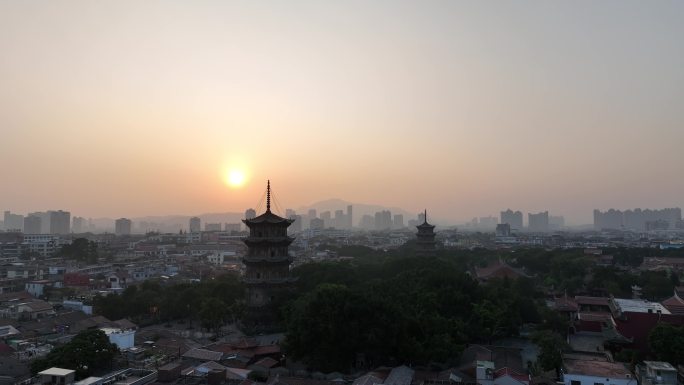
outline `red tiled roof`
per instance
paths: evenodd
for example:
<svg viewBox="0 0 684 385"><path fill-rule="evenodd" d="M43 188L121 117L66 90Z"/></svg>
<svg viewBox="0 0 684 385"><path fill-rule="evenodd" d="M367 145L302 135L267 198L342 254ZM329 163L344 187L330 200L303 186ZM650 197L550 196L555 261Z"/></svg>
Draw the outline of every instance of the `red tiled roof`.
<svg viewBox="0 0 684 385"><path fill-rule="evenodd" d="M277 365L278 365L278 361L270 357L266 357L262 359L252 365L270 369Z"/></svg>
<svg viewBox="0 0 684 385"><path fill-rule="evenodd" d="M684 325L684 316L671 314L645 313L638 313L634 312L624 319L616 318L614 320L618 332L625 337L633 339L635 347L646 353L650 352L650 348L648 342L648 337L653 328L660 323L665 323L680 326Z"/></svg>
<svg viewBox="0 0 684 385"><path fill-rule="evenodd" d="M484 268L475 268L476 276L480 279L486 280L496 278L516 278L526 276L523 272L510 266L502 261L498 260L488 266Z"/></svg>
<svg viewBox="0 0 684 385"><path fill-rule="evenodd" d="M528 384L530 380L529 376L515 371L508 367L503 367L503 368L496 370L494 374L495 374L495 378L498 378L507 375L517 380L525 383Z"/></svg>
<svg viewBox="0 0 684 385"><path fill-rule="evenodd" d="M578 306L576 302L571 298L566 297L563 297L555 299L555 307L557 311L576 311L578 310Z"/></svg>

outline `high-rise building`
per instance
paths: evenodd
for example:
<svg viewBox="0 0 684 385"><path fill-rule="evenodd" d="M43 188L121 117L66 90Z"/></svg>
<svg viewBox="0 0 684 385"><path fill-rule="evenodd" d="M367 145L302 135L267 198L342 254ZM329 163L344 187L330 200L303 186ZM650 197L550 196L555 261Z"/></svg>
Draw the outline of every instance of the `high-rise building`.
<svg viewBox="0 0 684 385"><path fill-rule="evenodd" d="M25 234L41 234L41 216L29 215L24 218L23 230Z"/></svg>
<svg viewBox="0 0 684 385"><path fill-rule="evenodd" d="M497 224L498 224L497 218L492 216L487 216L489 217L480 217L479 220L479 227L483 229L495 229Z"/></svg>
<svg viewBox="0 0 684 385"><path fill-rule="evenodd" d="M280 217L271 212L271 193L269 180L267 187L266 212L257 217L243 221L249 229L249 236L243 240L249 250L243 259L245 270L244 281L247 288L247 310L243 322L254 330L268 330L273 328L277 322L277 310L271 304L279 303L281 298L286 295L293 280L290 275L290 265L293 259L289 254L288 248L294 239L287 235L288 227L292 224L292 220Z"/></svg>
<svg viewBox="0 0 684 385"><path fill-rule="evenodd" d="M251 219L255 217L256 217L256 212L254 209L250 208L245 211L245 218L247 219Z"/></svg>
<svg viewBox="0 0 684 385"><path fill-rule="evenodd" d="M131 234L132 222L130 219L124 218L120 218L115 221L115 234L121 236L125 235L129 235Z"/></svg>
<svg viewBox="0 0 684 385"><path fill-rule="evenodd" d="M427 220L427 215L425 210L423 218L425 218L423 223L417 226L418 231L416 235L417 236L416 249L417 247L416 253L420 256L433 256L435 253L435 235L434 230L435 226L428 223Z"/></svg>
<svg viewBox="0 0 684 385"><path fill-rule="evenodd" d="M86 219L82 217L76 216L75 215L72 219L72 232L75 233L82 233L86 231L87 227Z"/></svg>
<svg viewBox="0 0 684 385"><path fill-rule="evenodd" d="M222 231L222 227L221 223L206 223L205 226L205 231L210 232L214 231L215 232Z"/></svg>
<svg viewBox="0 0 684 385"><path fill-rule="evenodd" d="M392 227L392 216L391 212L387 210L383 210L375 213L375 230L390 230Z"/></svg>
<svg viewBox="0 0 684 385"><path fill-rule="evenodd" d="M198 217L191 217L189 220L189 232L192 233L197 233L201 231L201 219Z"/></svg>
<svg viewBox="0 0 684 385"><path fill-rule="evenodd" d="M285 217L289 219L293 218L296 214L295 210L291 209L286 209L285 216Z"/></svg>
<svg viewBox="0 0 684 385"><path fill-rule="evenodd" d="M359 223L359 227L365 230L372 230L375 228L375 224L374 217L370 215L363 215Z"/></svg>
<svg viewBox="0 0 684 385"><path fill-rule="evenodd" d="M333 226L332 227L339 229L344 229L346 226L346 219L343 210L336 210L334 216L333 222Z"/></svg>
<svg viewBox="0 0 684 385"><path fill-rule="evenodd" d="M289 229L292 233L297 233L302 231L303 229L303 219L301 215L294 215L291 219L293 220L292 224Z"/></svg>
<svg viewBox="0 0 684 385"><path fill-rule="evenodd" d="M39 233L40 234L50 234L51 232L51 217L50 212L35 212L27 214L31 216L36 216L41 218L41 229Z"/></svg>
<svg viewBox="0 0 684 385"><path fill-rule="evenodd" d="M224 228L226 232L231 233L236 232L240 232L241 230L241 224L239 223L226 223Z"/></svg>
<svg viewBox="0 0 684 385"><path fill-rule="evenodd" d="M682 218L680 208L668 208L657 210L647 209L643 210L638 208L633 210L622 211L613 209L603 212L599 210L594 210L594 227L596 230L607 229L625 229L641 231L647 229L647 222L657 222L657 227L664 227L663 221L667 223L667 228L670 229L674 228L676 223ZM653 224L649 226L652 228Z"/></svg>
<svg viewBox="0 0 684 385"><path fill-rule="evenodd" d="M329 211L325 211L320 214L320 218L324 221L324 227L327 228L331 227L332 225L332 219L331 212Z"/></svg>
<svg viewBox="0 0 684 385"><path fill-rule="evenodd" d="M505 224L509 224L510 226L511 230L515 230L519 231L523 229L523 213L520 211L513 211L510 209L505 210L500 213L500 223Z"/></svg>
<svg viewBox="0 0 684 385"><path fill-rule="evenodd" d="M12 230L23 231L24 219L24 215L13 214L9 211L4 211L4 226L5 230Z"/></svg>
<svg viewBox="0 0 684 385"><path fill-rule="evenodd" d="M506 223L500 223L502 224L497 224L496 229L496 236L499 237L507 237L511 235L511 228L510 224Z"/></svg>
<svg viewBox="0 0 684 385"><path fill-rule="evenodd" d="M393 228L396 229L403 229L404 227L404 219L402 214L395 214L393 218Z"/></svg>
<svg viewBox="0 0 684 385"><path fill-rule="evenodd" d="M346 218L347 219L346 228L350 230L353 228L353 209L352 205L348 205L347 207L347 211Z"/></svg>
<svg viewBox="0 0 684 385"><path fill-rule="evenodd" d="M536 214L528 213L528 227L529 231L534 232L547 232L549 229L549 220L548 211L544 211L546 212L541 212Z"/></svg>
<svg viewBox="0 0 684 385"><path fill-rule="evenodd" d="M562 216L549 216L549 228L555 230L561 229L565 227L565 218Z"/></svg>
<svg viewBox="0 0 684 385"><path fill-rule="evenodd" d="M55 211L48 211L49 219L49 234L70 234L70 229L71 219L70 212L59 210Z"/></svg>
<svg viewBox="0 0 684 385"><path fill-rule="evenodd" d="M308 212L308 216L310 220L316 218L317 218L317 213L316 209L309 209Z"/></svg>

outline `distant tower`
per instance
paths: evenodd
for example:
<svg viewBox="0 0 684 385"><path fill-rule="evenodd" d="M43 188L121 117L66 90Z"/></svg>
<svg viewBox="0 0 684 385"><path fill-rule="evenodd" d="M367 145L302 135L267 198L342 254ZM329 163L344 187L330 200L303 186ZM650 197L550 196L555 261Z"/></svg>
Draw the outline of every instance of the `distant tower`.
<svg viewBox="0 0 684 385"><path fill-rule="evenodd" d="M433 256L435 253L435 235L434 230L435 226L428 223L427 220L427 214L425 210L424 217L424 222L417 226L418 231L416 235L417 235L417 247L416 254L422 256Z"/></svg>
<svg viewBox="0 0 684 385"><path fill-rule="evenodd" d="M294 221L281 217L271 212L271 190L269 181L267 185L267 198L266 213L253 218L246 218L243 222L249 229L249 236L245 238L244 242L248 248L247 253L243 259L246 269L244 279L247 289L247 313L243 320L246 326L259 330L268 330L276 326L276 309L270 305L287 292L290 285L294 280L290 275L290 265L293 259L289 256L288 249L294 238L287 236L287 229Z"/></svg>
<svg viewBox="0 0 684 385"><path fill-rule="evenodd" d="M191 217L189 220L189 232L192 233L197 233L201 231L201 219L198 217Z"/></svg>

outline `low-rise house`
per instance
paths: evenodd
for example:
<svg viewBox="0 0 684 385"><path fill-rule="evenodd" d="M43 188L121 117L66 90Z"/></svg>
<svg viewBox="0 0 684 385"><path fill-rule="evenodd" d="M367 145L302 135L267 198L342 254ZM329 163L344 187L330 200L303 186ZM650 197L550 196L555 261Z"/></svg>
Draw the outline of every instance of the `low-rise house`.
<svg viewBox="0 0 684 385"><path fill-rule="evenodd" d="M198 348L194 348L189 350L182 354L183 359L192 361L196 362L219 361L223 358L223 353L215 351L204 349Z"/></svg>
<svg viewBox="0 0 684 385"><path fill-rule="evenodd" d="M129 329L110 327L102 327L101 329L107 336L110 342L116 345L120 350L131 348L135 346L135 335L136 331L133 329Z"/></svg>
<svg viewBox="0 0 684 385"><path fill-rule="evenodd" d="M25 290L33 296L37 298L42 297L45 293L45 288L53 286L53 282L46 280L37 280L33 281L25 283Z"/></svg>
<svg viewBox="0 0 684 385"><path fill-rule="evenodd" d="M636 370L637 377L640 385L678 385L677 370L672 365L666 362L656 361L644 361L642 365L637 365Z"/></svg>
<svg viewBox="0 0 684 385"><path fill-rule="evenodd" d="M115 289L124 289L128 286L129 276L128 272L123 271L119 271L114 273L110 274L106 277L109 284L110 288Z"/></svg>
<svg viewBox="0 0 684 385"><path fill-rule="evenodd" d="M29 379L31 375L29 364L20 360L13 355L0 354L0 385L12 385L20 381Z"/></svg>
<svg viewBox="0 0 684 385"><path fill-rule="evenodd" d="M45 301L35 299L28 301L17 301L0 309L0 317L21 320L34 320L48 317L55 314L53 306Z"/></svg>
<svg viewBox="0 0 684 385"><path fill-rule="evenodd" d="M625 365L621 363L609 362L605 360L585 358L577 358L569 359L565 358L563 363L562 378L563 385L637 385L637 381Z"/></svg>
<svg viewBox="0 0 684 385"><path fill-rule="evenodd" d="M40 384L45 385L66 385L74 383L75 375L75 371L70 369L66 369L53 367L37 373L40 378Z"/></svg>

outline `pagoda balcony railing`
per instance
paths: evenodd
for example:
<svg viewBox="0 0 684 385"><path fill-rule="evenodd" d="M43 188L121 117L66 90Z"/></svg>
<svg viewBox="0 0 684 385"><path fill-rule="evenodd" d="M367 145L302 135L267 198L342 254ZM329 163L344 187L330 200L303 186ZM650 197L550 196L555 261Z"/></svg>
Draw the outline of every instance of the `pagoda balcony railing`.
<svg viewBox="0 0 684 385"><path fill-rule="evenodd" d="M244 241L292 241L296 238L288 236L258 236L248 235L250 236L242 237L243 242Z"/></svg>
<svg viewBox="0 0 684 385"><path fill-rule="evenodd" d="M243 257L242 261L246 263L279 263L284 262L293 263L294 258L290 256L248 256Z"/></svg>

